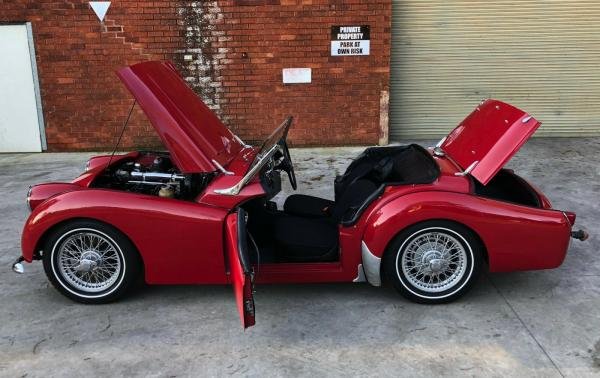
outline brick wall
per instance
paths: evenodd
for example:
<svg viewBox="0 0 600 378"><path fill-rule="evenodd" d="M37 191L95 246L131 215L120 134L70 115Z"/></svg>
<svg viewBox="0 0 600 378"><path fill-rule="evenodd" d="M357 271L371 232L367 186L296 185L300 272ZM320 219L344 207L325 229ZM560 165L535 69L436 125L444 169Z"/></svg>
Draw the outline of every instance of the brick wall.
<svg viewBox="0 0 600 378"><path fill-rule="evenodd" d="M180 44L181 34L173 2L119 1L113 3L102 27L86 1L79 0L67 1L36 1L12 0L0 2L0 21L7 22L28 21L32 22L48 147L49 151L76 150L97 150L111 148L115 143L133 100L113 72L119 67L150 59L173 59ZM133 115L123 142L124 147L149 146L160 144L138 107Z"/></svg>
<svg viewBox="0 0 600 378"><path fill-rule="evenodd" d="M391 0L349 0L343 1L319 0L230 0L218 2L223 19L220 49L226 56L222 61L226 68L222 72L223 98L222 103L225 119L238 134L250 140L262 138L289 113L297 118L290 135L292 143L302 145L328 145L375 144L384 136L379 123L387 118L382 119L380 112L382 99L386 101L389 84L389 64ZM330 57L330 34L332 25L371 25L371 56ZM312 84L282 85L282 68L312 67Z"/></svg>
<svg viewBox="0 0 600 378"><path fill-rule="evenodd" d="M297 0L155 1L114 0L102 27L86 1L28 0L0 1L0 22L32 22L48 144L50 151L109 149L114 145L132 103L132 99L113 73L117 68L145 60L166 59L174 61L192 87L223 119L242 138L252 141L260 140L288 114L296 116L296 124L289 138L297 145L376 144L382 135L387 115L380 109L388 109L386 100L389 82L390 1L343 0ZM371 24L371 55L367 57L329 57L330 26L342 24ZM140 110L136 108L122 143L123 148L152 147L160 143ZM313 71L313 84L282 85L281 70L287 67L310 67Z"/></svg>

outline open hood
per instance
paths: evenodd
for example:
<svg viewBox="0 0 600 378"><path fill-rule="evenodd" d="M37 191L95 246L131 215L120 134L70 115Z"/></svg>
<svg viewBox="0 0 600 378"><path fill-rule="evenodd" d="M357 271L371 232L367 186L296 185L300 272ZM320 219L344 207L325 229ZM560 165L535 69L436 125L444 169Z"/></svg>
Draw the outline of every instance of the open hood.
<svg viewBox="0 0 600 378"><path fill-rule="evenodd" d="M215 171L218 167L215 162L225 167L243 147L241 143L234 135L199 98L188 86L176 70L172 63L152 61L138 64L118 70L117 75L133 95L158 133L165 146L171 153L171 157L179 169L184 173L195 173Z"/></svg>
<svg viewBox="0 0 600 378"><path fill-rule="evenodd" d="M486 185L531 136L537 129L541 123L523 111L510 105L497 100L488 99L484 101L449 134L440 146L444 153L452 159L465 171L469 173L482 184Z"/></svg>

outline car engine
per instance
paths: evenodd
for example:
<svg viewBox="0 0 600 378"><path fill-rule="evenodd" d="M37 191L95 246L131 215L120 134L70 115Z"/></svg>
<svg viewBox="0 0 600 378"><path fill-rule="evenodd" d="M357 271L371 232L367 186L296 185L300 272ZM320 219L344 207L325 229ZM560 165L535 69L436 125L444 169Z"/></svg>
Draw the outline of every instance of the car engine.
<svg viewBox="0 0 600 378"><path fill-rule="evenodd" d="M99 177L92 186L97 187L114 189L159 196L167 198L192 199L200 193L212 179L213 174L182 174L172 162L168 153L160 152L141 152L136 159L123 162L112 167L103 175Z"/></svg>

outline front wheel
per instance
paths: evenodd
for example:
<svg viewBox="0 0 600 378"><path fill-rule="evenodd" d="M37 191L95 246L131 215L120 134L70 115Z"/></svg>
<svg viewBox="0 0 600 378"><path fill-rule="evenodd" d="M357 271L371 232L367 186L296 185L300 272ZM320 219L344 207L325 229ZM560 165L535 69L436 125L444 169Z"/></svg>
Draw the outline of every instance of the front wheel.
<svg viewBox="0 0 600 378"><path fill-rule="evenodd" d="M46 241L43 256L43 263L46 274L53 286L66 296L81 303L98 304L113 301L123 296L132 285L137 281L141 265L138 253L132 243L121 233L112 227L96 221L81 220L70 222L59 227L50 234Z"/></svg>
<svg viewBox="0 0 600 378"><path fill-rule="evenodd" d="M463 226L452 222L441 221L428 221L409 227L398 235L389 246L384 259L384 270L387 278L404 297L419 303L433 304L450 302L460 297L471 288L480 272L482 264L483 246L470 230Z"/></svg>

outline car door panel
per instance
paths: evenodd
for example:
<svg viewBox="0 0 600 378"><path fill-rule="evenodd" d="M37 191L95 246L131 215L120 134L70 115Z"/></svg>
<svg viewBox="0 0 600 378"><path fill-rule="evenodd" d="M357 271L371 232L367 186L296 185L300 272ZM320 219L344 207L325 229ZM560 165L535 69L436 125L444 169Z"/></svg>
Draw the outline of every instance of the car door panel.
<svg viewBox="0 0 600 378"><path fill-rule="evenodd" d="M246 224L246 212L240 208L236 212L229 215L226 220L226 244L227 256L229 267L229 279L232 284L239 313L243 328L249 328L255 324L255 311L253 293L253 272L250 260L247 241Z"/></svg>

